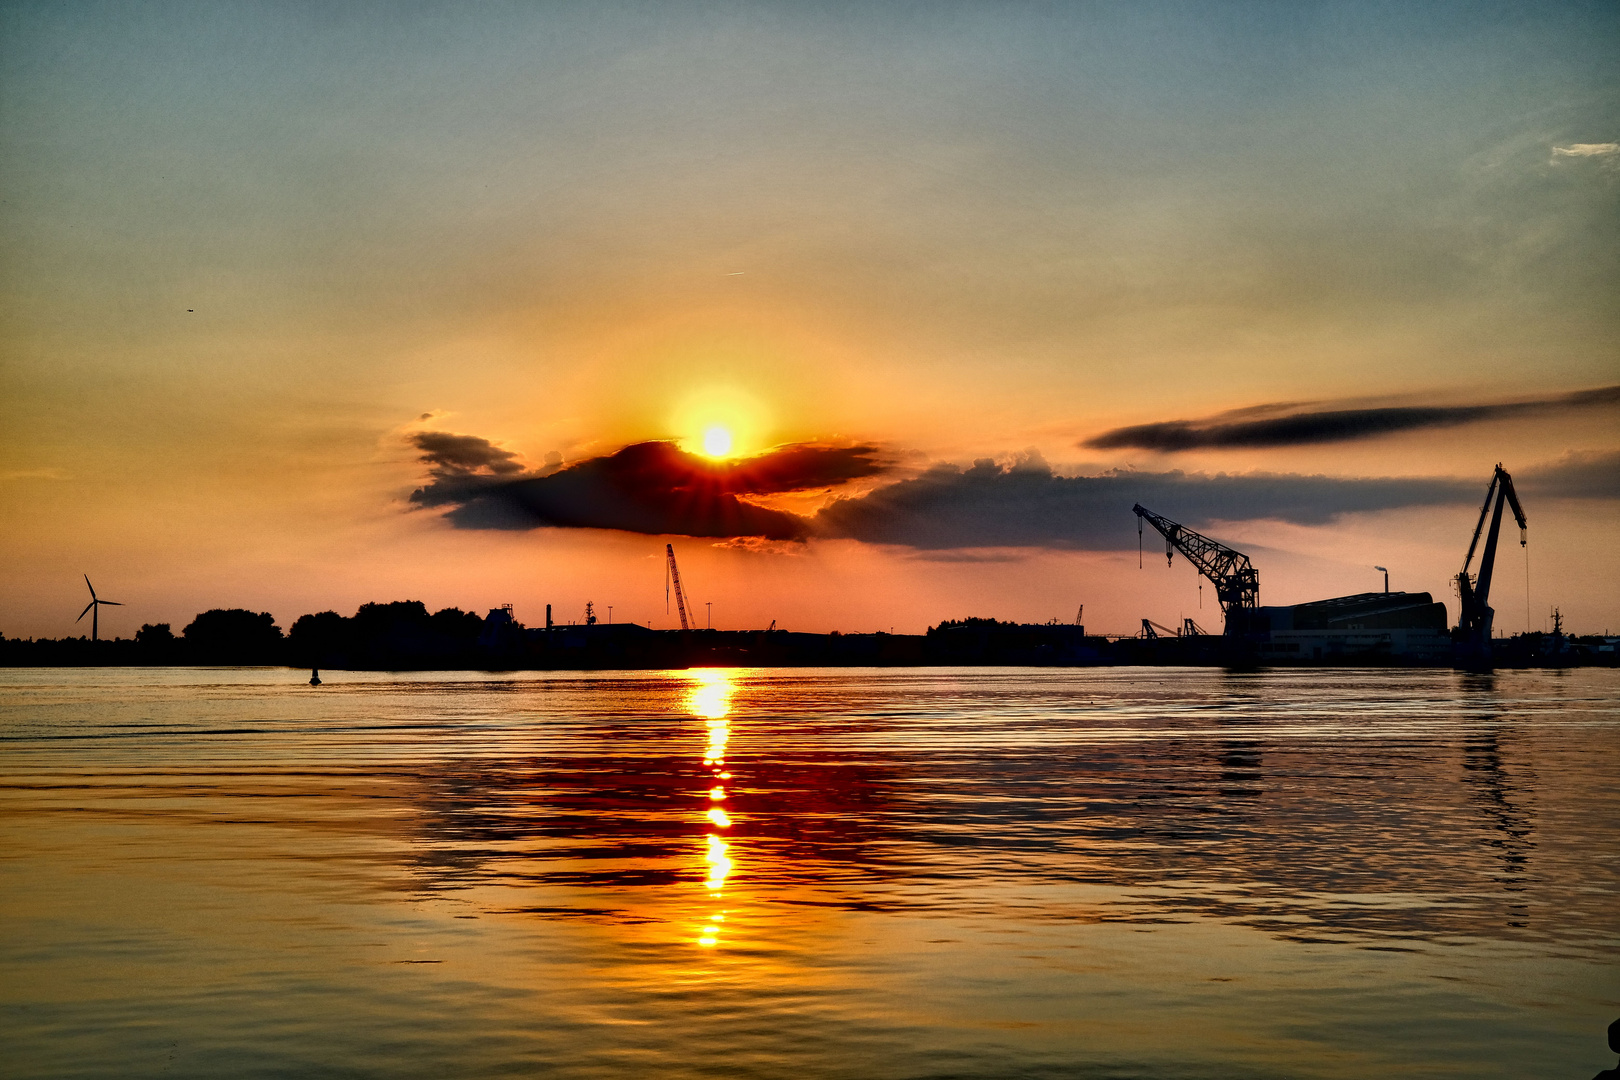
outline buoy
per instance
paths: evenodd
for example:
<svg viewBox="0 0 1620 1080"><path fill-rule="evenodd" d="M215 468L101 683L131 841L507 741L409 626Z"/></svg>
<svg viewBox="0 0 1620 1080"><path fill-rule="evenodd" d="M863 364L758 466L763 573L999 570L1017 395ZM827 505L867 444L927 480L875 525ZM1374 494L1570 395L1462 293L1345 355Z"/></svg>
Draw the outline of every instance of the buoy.
<svg viewBox="0 0 1620 1080"><path fill-rule="evenodd" d="M322 684L322 681L319 676L318 668L312 668L312 673L309 681L309 685L314 686L318 686Z"/></svg>

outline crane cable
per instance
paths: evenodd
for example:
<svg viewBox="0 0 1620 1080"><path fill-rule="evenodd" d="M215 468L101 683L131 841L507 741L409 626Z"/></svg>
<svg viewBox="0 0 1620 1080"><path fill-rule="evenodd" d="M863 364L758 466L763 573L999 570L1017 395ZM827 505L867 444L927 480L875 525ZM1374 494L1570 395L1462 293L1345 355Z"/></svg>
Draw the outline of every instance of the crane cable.
<svg viewBox="0 0 1620 1080"><path fill-rule="evenodd" d="M1530 573L1530 564L1528 546L1523 547L1525 558L1526 598L1526 633L1531 632L1531 596Z"/></svg>

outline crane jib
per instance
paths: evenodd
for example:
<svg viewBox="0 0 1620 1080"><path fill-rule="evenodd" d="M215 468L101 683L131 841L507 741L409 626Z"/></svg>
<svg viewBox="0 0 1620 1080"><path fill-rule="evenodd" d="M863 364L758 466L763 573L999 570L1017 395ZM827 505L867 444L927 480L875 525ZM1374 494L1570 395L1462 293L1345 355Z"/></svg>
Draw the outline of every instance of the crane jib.
<svg viewBox="0 0 1620 1080"><path fill-rule="evenodd" d="M681 581L672 544L666 544L667 560L667 581L672 583L682 631L691 629L688 613L688 606L686 596Z"/></svg>
<svg viewBox="0 0 1620 1080"><path fill-rule="evenodd" d="M1140 520L1149 523L1166 539L1168 560L1174 551L1180 551L1215 587L1217 598L1228 617L1228 632L1234 628L1233 612L1256 608L1258 595L1258 574L1248 556L1137 504L1132 509Z"/></svg>

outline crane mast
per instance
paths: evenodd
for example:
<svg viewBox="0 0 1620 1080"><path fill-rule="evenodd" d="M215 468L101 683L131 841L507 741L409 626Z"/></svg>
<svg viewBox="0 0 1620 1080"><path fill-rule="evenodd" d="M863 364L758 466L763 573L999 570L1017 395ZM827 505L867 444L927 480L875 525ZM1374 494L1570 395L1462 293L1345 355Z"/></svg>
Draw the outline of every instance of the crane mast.
<svg viewBox="0 0 1620 1080"><path fill-rule="evenodd" d="M666 599L667 606L668 588L672 582L682 630L691 630L688 614L688 607L684 590L682 586L675 555L672 544L666 544L667 560Z"/></svg>
<svg viewBox="0 0 1620 1080"><path fill-rule="evenodd" d="M1527 520L1517 497L1510 474L1497 463L1462 568L1456 578L1460 599L1459 630L1472 657L1480 661L1488 660L1494 611L1488 603L1501 522L1505 505L1510 506L1519 526L1521 547L1527 546ZM1483 531L1486 541L1480 560L1477 578L1469 571ZM1485 532L1487 515L1490 519L1489 531Z"/></svg>
<svg viewBox="0 0 1620 1080"><path fill-rule="evenodd" d="M1165 537L1167 565L1172 561L1174 552L1179 550L1213 585L1226 618L1226 634L1242 632L1246 627L1241 612L1256 608L1258 592L1258 574L1249 557L1197 532L1152 512L1138 504L1132 507L1139 520L1139 538L1144 520Z"/></svg>

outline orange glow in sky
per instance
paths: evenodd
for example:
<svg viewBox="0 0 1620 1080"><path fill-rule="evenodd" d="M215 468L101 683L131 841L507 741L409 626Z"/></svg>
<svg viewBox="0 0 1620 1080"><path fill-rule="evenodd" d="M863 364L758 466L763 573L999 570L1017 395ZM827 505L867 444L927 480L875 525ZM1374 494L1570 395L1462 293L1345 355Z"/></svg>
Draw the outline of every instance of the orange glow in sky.
<svg viewBox="0 0 1620 1080"><path fill-rule="evenodd" d="M590 598L622 620L671 628L656 559L673 537L699 609L727 628L918 633L946 618L1071 619L1084 602L1089 630L1123 633L1201 611L1193 575L1136 573L1133 495L1096 509L1089 533L1005 545L909 541L895 530L1064 519L1045 502L930 503L918 484L858 534L721 535L760 506L802 513L944 470L1043 459L1061 479L1125 472L1185 475L1187 496L1148 507L1225 542L1264 548L1261 603L1298 603L1392 584L1448 600L1492 466L1503 461L1526 499L1535 569L1503 568L1500 628L1537 630L1554 605L1580 634L1620 625L1620 503L1602 474L1620 454L1617 402L1287 443L1093 445L1101 432L1224 416L1241 424L1288 406L1340 415L1544 398L1616 383L1620 149L1606 15L1505 18L1410 5L1355 32L1324 16L1262 21L1238 34L1216 4L1165 20L1150 7L967 5L915 26L905 5L865 5L761 19L744 7L600 16L592 8L447 6L443 18L387 28L250 5L231 20L189 20L159 3L106 20L93 5L48 5L8 30L11 55L60 59L7 67L7 200L0 210L10 304L0 326L0 635L75 635L86 575L125 604L100 613L101 635L124 637L216 607L270 611L285 632L300 615L409 598L479 614L508 603L533 627L549 603L576 620ZM880 446L882 475L756 492L697 531L633 532L569 511L535 523L411 499L435 473L462 492L547 477L649 441L701 455L714 480L784 445ZM1406 508L1368 495L1282 520L1222 494L1228 476L1464 483L1465 494ZM479 440L490 456L427 461L411 434ZM656 530L666 519L613 497L618 519ZM1029 471L956 493L1034 491Z"/></svg>

